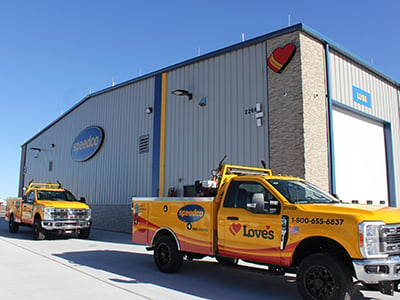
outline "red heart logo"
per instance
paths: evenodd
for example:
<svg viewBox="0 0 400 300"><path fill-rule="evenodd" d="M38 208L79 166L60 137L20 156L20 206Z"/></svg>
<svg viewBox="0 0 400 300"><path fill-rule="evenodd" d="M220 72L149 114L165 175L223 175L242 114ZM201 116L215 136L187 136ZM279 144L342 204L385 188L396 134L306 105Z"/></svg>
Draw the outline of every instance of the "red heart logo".
<svg viewBox="0 0 400 300"><path fill-rule="evenodd" d="M232 225L231 223L230 229L229 229L232 234L235 235L239 232L241 228L241 224L237 223L233 223Z"/></svg>
<svg viewBox="0 0 400 300"><path fill-rule="evenodd" d="M270 228L270 226L266 226L267 230L271 229Z"/></svg>
<svg viewBox="0 0 400 300"><path fill-rule="evenodd" d="M275 49L268 59L268 66L273 70L276 72L281 72L286 66L289 63L295 52L295 48L294 44L290 43L283 47L284 48L279 48Z"/></svg>

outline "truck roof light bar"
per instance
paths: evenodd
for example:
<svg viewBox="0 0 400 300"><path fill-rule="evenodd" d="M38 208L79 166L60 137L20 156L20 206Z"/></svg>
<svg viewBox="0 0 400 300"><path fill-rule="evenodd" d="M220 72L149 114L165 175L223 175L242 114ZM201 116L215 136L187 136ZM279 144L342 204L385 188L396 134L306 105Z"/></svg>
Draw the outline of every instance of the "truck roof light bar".
<svg viewBox="0 0 400 300"><path fill-rule="evenodd" d="M257 175L272 176L272 169L260 168L246 167L242 166L232 165L224 165L223 174L227 174L244 175Z"/></svg>

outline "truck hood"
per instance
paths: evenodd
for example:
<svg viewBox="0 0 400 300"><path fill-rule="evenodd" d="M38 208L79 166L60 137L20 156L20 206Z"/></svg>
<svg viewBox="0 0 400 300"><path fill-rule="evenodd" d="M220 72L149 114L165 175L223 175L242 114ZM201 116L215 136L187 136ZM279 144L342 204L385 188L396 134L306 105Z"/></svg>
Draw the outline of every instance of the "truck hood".
<svg viewBox="0 0 400 300"><path fill-rule="evenodd" d="M339 203L335 204L300 204L299 207L302 211L325 214L345 215L354 217L360 221L367 221L372 220L382 221L388 224L396 223L400 223L400 208L387 207L381 206L372 205L354 204Z"/></svg>
<svg viewBox="0 0 400 300"><path fill-rule="evenodd" d="M58 201L44 200L40 200L36 202L39 204L37 205L42 205L46 207L63 208L86 209L90 207L86 204L78 201Z"/></svg>

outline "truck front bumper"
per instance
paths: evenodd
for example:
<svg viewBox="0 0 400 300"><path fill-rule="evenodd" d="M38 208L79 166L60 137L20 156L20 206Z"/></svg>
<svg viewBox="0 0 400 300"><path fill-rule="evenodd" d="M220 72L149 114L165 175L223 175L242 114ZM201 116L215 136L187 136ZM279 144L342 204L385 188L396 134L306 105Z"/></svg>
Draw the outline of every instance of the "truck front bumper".
<svg viewBox="0 0 400 300"><path fill-rule="evenodd" d="M88 220L61 220L53 221L45 220L41 222L42 228L46 230L73 230L86 228L90 228L92 223L91 220L87 221Z"/></svg>
<svg viewBox="0 0 400 300"><path fill-rule="evenodd" d="M400 256L388 256L390 257L379 259L371 259L357 260L353 260L353 264L356 274L356 278L362 282L371 284L378 283L384 281L400 281Z"/></svg>

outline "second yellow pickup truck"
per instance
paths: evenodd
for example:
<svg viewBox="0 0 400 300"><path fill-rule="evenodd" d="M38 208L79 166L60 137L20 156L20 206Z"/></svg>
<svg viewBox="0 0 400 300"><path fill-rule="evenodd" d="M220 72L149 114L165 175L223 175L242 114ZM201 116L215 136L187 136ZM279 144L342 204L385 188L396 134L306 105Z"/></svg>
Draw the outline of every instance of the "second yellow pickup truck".
<svg viewBox="0 0 400 300"><path fill-rule="evenodd" d="M350 299L353 292L354 282L360 282L370 289L377 289L386 294L392 295L397 292L400 281L400 209L388 207L342 203L334 197L302 179L284 176L273 176L270 169L227 165L221 163L212 181L204 181L198 184L199 195L209 197L185 198L133 198L133 242L148 245L148 250L154 250L154 261L161 272L175 272L179 270L185 257L189 260L209 256L214 257L221 263L235 265L238 259L257 264L267 265L270 271L287 272L296 273L298 290L304 299Z"/></svg>
<svg viewBox="0 0 400 300"><path fill-rule="evenodd" d="M26 189L26 193L22 198L8 199L6 209L5 218L9 223L9 230L12 234L18 232L20 225L25 225L32 226L33 230L34 239L39 240L45 239L48 232L52 232L60 234L67 233L75 233L81 238L85 239L89 237L92 222L91 217L91 208L85 202L83 197L79 202L71 192L63 188L61 184L41 183L30 183Z"/></svg>

